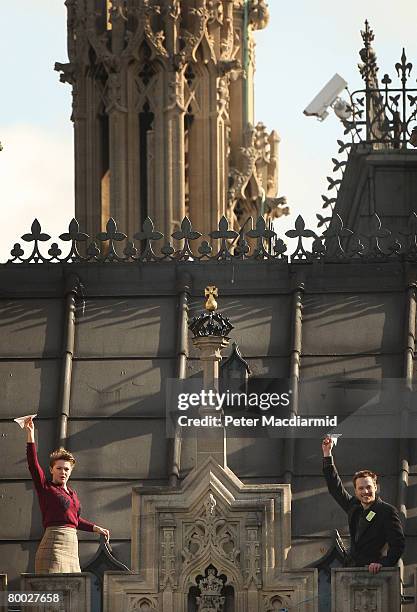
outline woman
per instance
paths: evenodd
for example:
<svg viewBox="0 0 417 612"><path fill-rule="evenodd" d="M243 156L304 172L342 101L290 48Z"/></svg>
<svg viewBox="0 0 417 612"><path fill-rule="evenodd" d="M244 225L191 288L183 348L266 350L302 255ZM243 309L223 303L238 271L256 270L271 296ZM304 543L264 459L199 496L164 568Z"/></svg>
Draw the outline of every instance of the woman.
<svg viewBox="0 0 417 612"><path fill-rule="evenodd" d="M24 426L27 431L27 455L28 465L38 496L45 532L37 551L35 559L35 573L39 574L60 573L74 573L81 572L78 555L77 529L103 534L108 542L109 536L109 531L80 517L81 507L76 492L67 486L75 461L71 453L62 448L55 451L50 455L50 470L52 477L51 481L47 480L38 460L35 443L33 419L30 417L25 420Z"/></svg>

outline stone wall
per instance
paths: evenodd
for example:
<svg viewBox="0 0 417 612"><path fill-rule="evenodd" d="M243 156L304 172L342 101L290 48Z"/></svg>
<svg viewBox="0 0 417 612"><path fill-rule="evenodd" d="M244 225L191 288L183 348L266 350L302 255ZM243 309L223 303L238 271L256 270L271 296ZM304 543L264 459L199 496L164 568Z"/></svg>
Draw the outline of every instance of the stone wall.
<svg viewBox="0 0 417 612"><path fill-rule="evenodd" d="M231 334L256 377L290 377L295 361L293 327L297 293L302 302L300 381L343 382L360 379L363 384L351 401L365 403L369 398L365 381L404 377L405 342L408 287L415 272L414 264L391 263L289 264L282 262L237 261L220 263L200 262L126 265L110 264L1 266L0 271L0 313L2 329L0 344L1 476L0 541L2 568L13 586L21 573L33 570L35 550L42 534L39 511L24 459L25 436L12 419L19 415L37 412L39 458L46 468L48 452L56 445L62 395L64 325L66 309L65 277L76 271L84 286L84 296L76 299L75 336L67 437L67 445L79 460L71 480L83 503L83 515L111 529L114 555L131 568L131 514L132 488L139 485L166 485L171 473L171 450L164 431L164 399L159 386L168 376L177 376L179 360L180 275L190 274L189 317L201 311L204 286L215 283L219 289L219 307L235 327ZM329 547L334 527L347 536L346 517L328 495L321 474L320 439L296 439L290 464L281 438L232 437L227 442L228 465L244 484L282 483L289 474L292 494L292 528L293 546L288 560L292 568L301 569L321 558ZM400 443L396 438L372 439L343 438L335 452L338 468L347 486L354 470L369 466L380 474L381 494L389 503L398 503ZM414 474L412 466L406 503L410 510L407 525L406 573L417 563ZM85 565L98 549L95 535L79 532L81 563ZM189 341L186 374L191 377L201 369L197 354ZM329 410L342 415L344 410L329 393L323 400ZM191 468L190 457L183 453L179 478L184 478ZM409 440L409 465L416 465L417 445Z"/></svg>

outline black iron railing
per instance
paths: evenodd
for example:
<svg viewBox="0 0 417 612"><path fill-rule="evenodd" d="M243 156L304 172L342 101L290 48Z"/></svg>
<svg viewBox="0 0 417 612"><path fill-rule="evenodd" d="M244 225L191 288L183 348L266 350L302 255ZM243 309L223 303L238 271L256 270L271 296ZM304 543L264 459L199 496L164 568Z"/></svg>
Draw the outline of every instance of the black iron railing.
<svg viewBox="0 0 417 612"><path fill-rule="evenodd" d="M59 236L60 244L54 242L49 246L52 237L43 231L37 219L32 223L31 231L22 236L23 243L16 243L11 250L11 257L5 265L20 263L79 263L86 262L109 263L201 261L234 261L238 260L310 262L319 260L336 261L366 259L388 260L396 257L417 262L417 213L411 213L407 225L396 233L383 226L377 214L372 215L358 232L346 228L340 216L335 214L329 227L320 235L306 227L304 219L299 215L295 221L294 228L285 232L286 242L271 229L263 218L259 217L254 226L252 219L246 232L237 232L230 228L226 218L222 217L216 230L211 231L205 240L202 234L194 229L189 219L185 216L179 229L174 232L170 238L155 229L151 218L146 219L141 230L134 235L132 240L119 230L114 219L108 221L106 231L98 233L94 239L82 231L76 219L71 220L67 231ZM32 245L25 251L23 245Z"/></svg>
<svg viewBox="0 0 417 612"><path fill-rule="evenodd" d="M346 108L347 118L340 117L344 128L344 138L338 140L338 153L343 159L332 158L334 176L327 177L328 186L326 194L322 195L322 207L333 210L349 155L352 150L361 150L367 152L404 150L417 146L417 87L410 87L413 65L408 61L404 48L399 62L394 65L398 79L397 87L389 75L385 73L380 83L378 79L379 68L376 54L372 46L374 39L374 33L366 20L364 29L361 33L363 46L359 53L362 61L358 66L365 86L348 94L349 98ZM319 228L331 218L317 215Z"/></svg>

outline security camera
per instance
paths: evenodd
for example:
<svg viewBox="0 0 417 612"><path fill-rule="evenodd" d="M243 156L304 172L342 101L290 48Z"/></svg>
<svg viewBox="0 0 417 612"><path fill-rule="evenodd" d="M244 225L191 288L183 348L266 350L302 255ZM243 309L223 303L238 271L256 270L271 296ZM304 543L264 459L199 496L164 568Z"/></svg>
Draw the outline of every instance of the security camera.
<svg viewBox="0 0 417 612"><path fill-rule="evenodd" d="M339 98L339 94L347 87L347 83L340 75L336 74L330 80L315 97L309 105L304 109L304 114L308 116L315 116L322 121L329 115L327 108L332 106L337 101L344 102ZM344 112L348 112L348 106L345 102ZM335 111L337 113L336 108Z"/></svg>

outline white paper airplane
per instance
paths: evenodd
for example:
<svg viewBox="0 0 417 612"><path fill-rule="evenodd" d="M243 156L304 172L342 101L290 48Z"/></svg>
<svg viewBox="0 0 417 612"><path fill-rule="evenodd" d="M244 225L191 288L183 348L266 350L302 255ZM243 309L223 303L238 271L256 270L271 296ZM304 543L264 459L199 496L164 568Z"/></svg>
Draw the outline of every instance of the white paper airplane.
<svg viewBox="0 0 417 612"><path fill-rule="evenodd" d="M336 433L328 433L327 436L328 437L332 439L334 446L336 446L338 441L338 438L342 436L342 434Z"/></svg>
<svg viewBox="0 0 417 612"><path fill-rule="evenodd" d="M36 414L31 414L33 415L28 415L16 418L14 420L23 430L24 426L25 420L29 418L29 417L34 418L38 415Z"/></svg>

